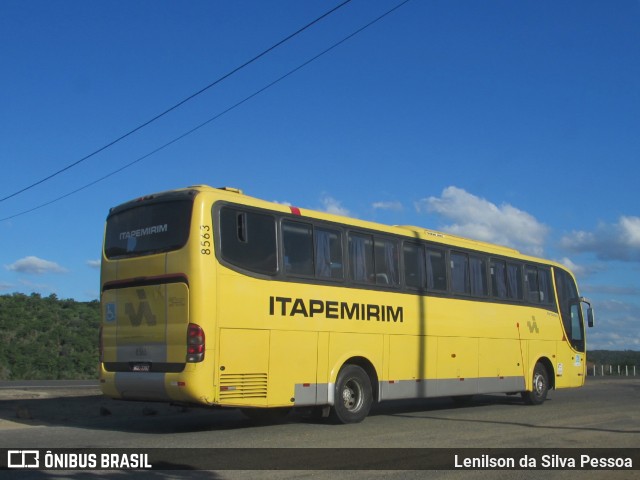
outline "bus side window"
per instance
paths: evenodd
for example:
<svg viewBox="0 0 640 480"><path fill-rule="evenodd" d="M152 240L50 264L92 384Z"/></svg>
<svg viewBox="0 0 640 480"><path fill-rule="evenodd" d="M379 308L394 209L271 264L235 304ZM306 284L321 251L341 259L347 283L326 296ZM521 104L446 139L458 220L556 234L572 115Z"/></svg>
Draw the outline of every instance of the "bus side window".
<svg viewBox="0 0 640 480"><path fill-rule="evenodd" d="M575 303L570 305L571 327L571 340L574 342L581 342L583 339L582 333L583 334L581 326L582 325L581 320L580 305Z"/></svg>
<svg viewBox="0 0 640 480"><path fill-rule="evenodd" d="M229 207L225 207L220 210L220 221L221 253L223 259L232 264L250 271L271 275L275 274L277 270L277 254L275 229L276 225L275 218L270 215L248 211L243 211Z"/></svg>
<svg viewBox="0 0 640 480"><path fill-rule="evenodd" d="M360 234L354 233L350 233L348 238L349 242L349 251L350 277L354 282L361 283L375 283L373 251L373 239L371 235Z"/></svg>
<svg viewBox="0 0 640 480"><path fill-rule="evenodd" d="M527 301L534 303L540 303L540 292L538 284L538 279L537 268L533 266L527 265L525 268L525 280L527 295Z"/></svg>
<svg viewBox="0 0 640 480"><path fill-rule="evenodd" d="M507 296L506 262L497 260L492 260L490 267L491 278L492 288L492 293L493 297L506 300Z"/></svg>
<svg viewBox="0 0 640 480"><path fill-rule="evenodd" d="M285 273L296 275L306 275L310 276L314 275L313 250L313 230L311 225L306 223L287 221L282 221L282 231L284 250L284 263Z"/></svg>
<svg viewBox="0 0 640 480"><path fill-rule="evenodd" d="M404 282L407 287L413 289L424 289L426 284L426 273L425 250L420 244L404 243L403 248L404 274Z"/></svg>
<svg viewBox="0 0 640 480"><path fill-rule="evenodd" d="M397 241L378 238L374 238L375 264L375 280L378 285L398 286L399 281L399 267L398 246Z"/></svg>
<svg viewBox="0 0 640 480"><path fill-rule="evenodd" d="M316 274L318 278L333 279L338 280L343 278L343 273L342 236L340 231L322 228L317 228L314 230L315 238L315 256Z"/></svg>
<svg viewBox="0 0 640 480"><path fill-rule="evenodd" d="M522 278L521 267L519 264L507 263L507 290L508 298L514 300L523 300L523 291Z"/></svg>
<svg viewBox="0 0 640 480"><path fill-rule="evenodd" d="M436 249L427 249L427 286L428 290L437 291L441 291L443 292L447 290L447 271L444 251Z"/></svg>
<svg viewBox="0 0 640 480"><path fill-rule="evenodd" d="M487 276L487 269L485 260L482 257L470 256L469 259L470 286L472 295L484 297L488 295Z"/></svg>
<svg viewBox="0 0 640 480"><path fill-rule="evenodd" d="M542 304L551 304L555 303L555 299L552 291L551 274L549 268L542 268L538 267L538 277L541 300Z"/></svg>
<svg viewBox="0 0 640 480"><path fill-rule="evenodd" d="M469 281L469 262L468 257L466 254L458 252L451 252L450 256L451 264L451 284L453 293L470 294Z"/></svg>

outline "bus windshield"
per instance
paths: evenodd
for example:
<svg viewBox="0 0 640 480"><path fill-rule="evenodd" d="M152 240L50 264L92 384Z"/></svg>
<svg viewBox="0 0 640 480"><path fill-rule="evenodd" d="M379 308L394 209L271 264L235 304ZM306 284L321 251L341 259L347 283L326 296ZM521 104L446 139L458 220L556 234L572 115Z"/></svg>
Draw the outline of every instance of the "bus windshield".
<svg viewBox="0 0 640 480"><path fill-rule="evenodd" d="M576 350L581 352L585 352L585 343L583 317L581 309L581 299L578 295L577 287L572 277L566 272L559 269L555 269L555 279L557 288L559 305L561 316L565 331L567 335L567 339Z"/></svg>
<svg viewBox="0 0 640 480"><path fill-rule="evenodd" d="M175 250L184 246L188 239L193 201L184 199L149 203L142 203L111 213L107 220L105 239L105 254L108 259L130 257L147 255Z"/></svg>

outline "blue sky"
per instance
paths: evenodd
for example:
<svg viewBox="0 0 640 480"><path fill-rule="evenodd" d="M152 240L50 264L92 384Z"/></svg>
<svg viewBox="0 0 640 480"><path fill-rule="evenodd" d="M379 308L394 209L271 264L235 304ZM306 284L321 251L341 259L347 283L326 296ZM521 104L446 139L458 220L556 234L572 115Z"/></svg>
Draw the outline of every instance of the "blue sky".
<svg viewBox="0 0 640 480"><path fill-rule="evenodd" d="M256 197L392 224L414 224L508 245L570 265L578 276L582 294L593 299L599 324L589 332L590 348L640 349L640 205L637 185L640 155L640 3L636 1L411 1L331 51L187 137L84 190L26 214L17 215L80 188L128 164L231 107L399 4L400 0L354 1L209 90L119 143L31 189L0 202L0 294L40 292L83 301L98 298L100 253L104 220L110 207L146 193L198 184L237 187ZM335 1L120 1L106 2L6 0L0 2L0 163L0 197L6 197L75 162L150 119L239 66L339 3Z"/></svg>

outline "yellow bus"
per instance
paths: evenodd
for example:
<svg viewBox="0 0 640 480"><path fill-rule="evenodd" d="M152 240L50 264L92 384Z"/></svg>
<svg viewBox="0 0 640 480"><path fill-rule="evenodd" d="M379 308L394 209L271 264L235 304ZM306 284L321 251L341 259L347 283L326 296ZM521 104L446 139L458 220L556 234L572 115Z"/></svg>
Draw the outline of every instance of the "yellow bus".
<svg viewBox="0 0 640 480"><path fill-rule="evenodd" d="M389 226L273 203L246 196L238 189L197 186L145 196L110 209L106 223L101 272L100 382L103 393L111 398L239 408L250 416L268 415L307 406L340 424L363 421L375 401L449 396L467 398L475 394L520 393L527 404L541 404L549 389L582 386L586 375L585 323L593 325L593 312L587 300L580 298L574 277L563 265L521 254L512 249L411 226Z"/></svg>

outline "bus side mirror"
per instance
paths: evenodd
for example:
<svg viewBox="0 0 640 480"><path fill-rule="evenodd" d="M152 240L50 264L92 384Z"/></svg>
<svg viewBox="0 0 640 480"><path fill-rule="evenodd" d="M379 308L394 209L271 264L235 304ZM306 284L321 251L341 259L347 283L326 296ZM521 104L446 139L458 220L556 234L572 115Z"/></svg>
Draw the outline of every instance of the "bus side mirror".
<svg viewBox="0 0 640 480"><path fill-rule="evenodd" d="M594 309L593 309L589 300L588 300L584 297L580 297L580 301L588 306L587 311L587 323L589 328L594 327L595 315Z"/></svg>
<svg viewBox="0 0 640 480"><path fill-rule="evenodd" d="M595 315L594 310L590 305L587 310L587 315L588 327L592 328L593 326L594 328Z"/></svg>

